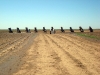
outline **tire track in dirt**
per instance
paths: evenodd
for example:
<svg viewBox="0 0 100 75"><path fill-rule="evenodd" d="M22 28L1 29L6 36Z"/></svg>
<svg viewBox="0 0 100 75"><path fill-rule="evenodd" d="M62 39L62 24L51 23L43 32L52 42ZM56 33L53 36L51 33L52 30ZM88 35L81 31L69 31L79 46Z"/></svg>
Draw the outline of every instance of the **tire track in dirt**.
<svg viewBox="0 0 100 75"><path fill-rule="evenodd" d="M36 75L34 74L38 71L37 66L37 62L36 61L39 55L39 52L37 51L38 49L38 44L39 40L38 39L40 38L37 37L33 40L35 41L31 40L32 41L34 42L31 47L27 50L26 54L23 59L24 62L25 63L21 65L23 66L20 66L19 70L12 74L15 75ZM26 62L26 60L27 60L27 61Z"/></svg>
<svg viewBox="0 0 100 75"><path fill-rule="evenodd" d="M7 57L8 53L11 54L11 53L16 51L16 49L20 49L22 47L21 44L24 44L22 43L30 37L28 36L25 37L15 42L11 45L10 45L7 47L1 52L0 53L0 58L4 58L2 59L0 59L1 60L0 63L4 62L6 60L8 56Z"/></svg>
<svg viewBox="0 0 100 75"><path fill-rule="evenodd" d="M32 41L31 40L36 37L32 35L34 34L30 35L30 37L24 40L22 44L17 47L19 48L14 49L14 50L9 52L5 57L0 58L3 59L6 57L6 59L1 63L0 64L0 75L12 75L12 73L14 73L17 69L18 71L19 65L20 67L23 63L22 64L22 59L25 55L27 50L32 43ZM16 51L16 49L17 49L17 50ZM0 62L1 62L1 61L0 60Z"/></svg>
<svg viewBox="0 0 100 75"><path fill-rule="evenodd" d="M7 47L12 44L25 37L29 35L25 34L17 34L15 33L11 35L9 34L4 34L7 36L2 35L0 35L4 37L0 38L3 40L0 40L1 41L0 46L0 51L4 49L6 48L4 47L8 48Z"/></svg>
<svg viewBox="0 0 100 75"><path fill-rule="evenodd" d="M96 51L95 48L93 47L94 45L92 45L88 47L88 46L86 46L87 45L87 42L84 42L84 44L80 44L80 43L78 43L79 41L77 41L78 39L74 39L74 38L72 38L72 36L70 38L68 34L67 38L63 36L58 35L59 38L62 38L69 41L69 42L71 42L72 44L77 45L82 50L86 51L86 52L90 53L91 55L96 55L94 57L97 58L97 59L100 58L98 50L99 51L99 47L97 45L98 49ZM90 52L90 51L92 51ZM91 53L91 52L93 52ZM71 38L71 39L70 39ZM74 42L73 41L74 41ZM92 47L91 47L92 46ZM91 49L90 49L91 48ZM97 56L98 55L98 56Z"/></svg>
<svg viewBox="0 0 100 75"><path fill-rule="evenodd" d="M0 49L3 49L1 50L0 50L1 52L4 48L5 49L10 45L11 45L16 42L20 40L25 37L26 36L19 38L16 40L15 38L14 41L11 40L1 45L0 44Z"/></svg>
<svg viewBox="0 0 100 75"><path fill-rule="evenodd" d="M7 58L4 62L5 63L0 64L0 75L99 75L100 73L100 72L97 73L95 70L97 68L98 72L99 70L96 63L92 62L95 59L91 57L91 61L88 60L88 54L91 55L85 51L81 48L81 44L80 47L75 42L77 42L77 38L76 41L73 40L73 42L70 40L71 38L69 34L68 39L63 39L68 37L61 36L55 34L54 35L46 34L39 34L38 37L36 37L33 41L33 37L31 37L31 36L22 42L23 46L24 46L25 47L21 48L22 46L17 46L15 47L19 47L18 50L14 50L10 53L11 52L7 53ZM80 54L83 52L85 54ZM27 42L24 44L23 44L24 42ZM27 43L28 41L30 43ZM10 61L14 60L13 61L13 62ZM91 70L92 68L94 70ZM36 32L35 34L37 34ZM95 66L96 64L97 66ZM89 69L90 67L91 69ZM63 37L65 38L62 38ZM31 40L28 40L29 39ZM74 49L76 50L73 50ZM74 55L75 54L77 55ZM7 63L6 61L7 60Z"/></svg>
<svg viewBox="0 0 100 75"><path fill-rule="evenodd" d="M100 62L100 58L99 57L95 57L93 54L89 54L88 52L84 50L84 48L81 48L82 47L77 45L77 43L75 43L76 41L73 40L71 41L72 38L69 39L67 39L68 38L68 36L67 37L63 37L63 36L57 35L56 36L54 35L54 37L55 37L61 40L62 40L62 43L63 43L63 41L65 41L66 40L68 42L68 44L70 44L71 47L70 47L70 49L73 47L74 48L74 51L73 52L74 52L74 54L73 55L75 54L75 51L77 55L79 55L79 57L76 58L79 58L81 61L84 62L84 64L86 64L86 66L88 66L88 68L92 70L92 69L98 72L97 73L100 73L99 69L100 70L99 66L98 65L100 65L99 61ZM72 53L72 51L68 50L70 52ZM81 60L81 58L85 60ZM72 44L70 44L71 42ZM74 44L75 46L73 46ZM95 66L94 64L96 64ZM66 49L67 47L65 49ZM91 49L91 47L90 48ZM94 61L96 61L94 62ZM70 36L70 35L69 35ZM70 41L69 41L70 40ZM60 43L61 43L61 42ZM72 45L72 46L71 45ZM83 45L82 45L83 46ZM94 72L95 73L95 72Z"/></svg>
<svg viewBox="0 0 100 75"><path fill-rule="evenodd" d="M73 44L76 45L82 50L84 49L84 51L88 52L89 53L93 55L94 53L95 57L98 59L100 57L96 55L100 54L98 52L99 51L99 48L98 49L95 49L92 44L91 46L87 46L87 42L84 42L83 44L79 43L78 39L77 39L76 38L74 39L74 38L72 38L72 36L70 37L69 36L66 36L66 37L58 35L59 38L63 38L63 39L67 40ZM66 38L67 37L67 38ZM70 38L71 38L71 39ZM73 42L74 41L74 42ZM92 46L92 47L91 46ZM91 49L90 49L91 48ZM97 50L97 51L96 51Z"/></svg>
<svg viewBox="0 0 100 75"><path fill-rule="evenodd" d="M46 40L44 35L39 34L39 36L33 41L35 42L27 52L27 54L25 58L23 59L26 60L27 60L23 66L20 68L22 69L12 75L67 75L65 74L69 75L71 74L68 74L64 68L65 67L60 66L60 64L59 64L61 60L60 59L58 56L48 44L49 44L48 41L49 40Z"/></svg>
<svg viewBox="0 0 100 75"><path fill-rule="evenodd" d="M54 40L56 39L53 40L48 34L47 36L52 42L55 43L56 46L59 47L61 51L62 49L63 53L64 53L64 55L66 55L67 58L69 58L70 61L71 61L71 63L74 63L69 65L71 65L71 67L73 67L76 68L76 72L77 72L77 69L81 70L81 72L79 72L80 74L76 74L75 72L74 74L71 75L80 75L81 74L81 75L84 75L87 74L87 75L92 75L92 72L90 72L87 70L87 67L82 64L82 62L80 62L80 60L77 59L73 56L69 52L65 51L65 49L63 49L63 47L62 47L56 42ZM75 67L75 65L78 65ZM83 72L83 74L81 72ZM78 68L78 67L80 67ZM69 70L71 72L71 71ZM54 38L54 37L53 37ZM66 54L67 54L67 55ZM79 68L80 68L80 69Z"/></svg>
<svg viewBox="0 0 100 75"><path fill-rule="evenodd" d="M2 45L7 46L9 43L9 45L14 43L15 42L16 42L21 39L25 37L25 36L15 39L12 39L9 41L1 45L0 47L2 47Z"/></svg>
<svg viewBox="0 0 100 75"><path fill-rule="evenodd" d="M69 41L73 41L74 39L75 42L73 43L75 43L80 47L87 51L91 54L94 54L97 58L97 55L99 51L100 44L99 43L91 42L85 39L81 38L77 36L73 36L76 34L70 34L72 35L66 34L63 35L63 33L61 37L67 37L67 39L73 38ZM85 45L85 49L84 47ZM76 39L77 40L75 40L75 39ZM84 40L84 41L83 42L83 40ZM90 45L90 43L91 43L91 44ZM83 46L82 47L82 45L83 45ZM90 50L90 48L91 48L91 49Z"/></svg>
<svg viewBox="0 0 100 75"><path fill-rule="evenodd" d="M51 43L50 45L48 38L47 39L45 35L44 38L47 44L48 45L50 46L48 47L49 49L54 51L53 54L54 57L56 54L56 58L54 59L60 59L60 61L55 60L56 62L55 66L54 67L60 71L57 73L61 72L61 74L56 74L59 75L70 75L70 74L66 68L61 61L61 57L58 56L58 55L53 48L54 47L50 47Z"/></svg>
<svg viewBox="0 0 100 75"><path fill-rule="evenodd" d="M100 44L96 42L92 42L87 40L83 38L77 37L79 36L74 36L75 34L70 35L66 34L61 36L61 37L64 37L65 40L67 36L67 39L70 39L71 38L70 42L71 40L73 43L73 40L75 44L79 46L77 47L80 47L82 50L85 49L83 50L93 55L96 59L100 59L100 55L99 57L100 53L99 55L100 51L99 48L100 50Z"/></svg>
<svg viewBox="0 0 100 75"><path fill-rule="evenodd" d="M13 39L11 39L10 39L10 36L8 39L2 39L4 40L8 40L9 39L11 40L8 41L3 44L0 45L0 49L1 47L2 49L1 48L0 51L4 51L4 49L6 49L12 45L26 38L26 39L31 35L23 34L21 35L17 35L17 37ZM14 34L11 38L16 37L15 36L16 34Z"/></svg>
<svg viewBox="0 0 100 75"><path fill-rule="evenodd" d="M56 35L52 36L57 38L55 39L59 38L57 39L62 41L57 43L63 43L63 45L60 44L61 46L66 45L64 49L69 49L67 51L73 55L80 60L82 61L80 62L82 62L86 65L88 70L92 70L90 71L96 73L96 75L98 75L100 72L100 67L99 69L100 62L99 64L100 60L96 58L95 57L95 56L91 54L87 53L89 52L83 51L85 50L77 46L77 44L72 44L76 42L73 40L73 43L71 40L70 42L68 38L67 40L67 36L65 40L64 38L66 37L62 38L62 35L60 38L59 35L54 36ZM65 41L65 43L62 42ZM70 35L70 34L69 33L69 35ZM70 39L71 39L71 38L70 37ZM90 47L90 49L91 49L91 48ZM74 49L74 50L73 51L73 49ZM81 60L82 59L84 60ZM95 66L95 64L96 64L96 65Z"/></svg>

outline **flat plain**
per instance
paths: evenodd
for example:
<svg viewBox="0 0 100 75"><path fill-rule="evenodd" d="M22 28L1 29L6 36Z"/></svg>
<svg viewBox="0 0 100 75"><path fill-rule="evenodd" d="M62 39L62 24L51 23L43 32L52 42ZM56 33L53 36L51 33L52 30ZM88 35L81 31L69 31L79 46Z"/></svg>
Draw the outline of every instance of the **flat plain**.
<svg viewBox="0 0 100 75"><path fill-rule="evenodd" d="M63 33L59 30L57 30L55 34L49 34L49 29L45 34L42 30L38 31L38 33L34 33L33 30L31 33L27 33L23 31L22 33L15 33L17 32L12 33L8 33L8 31L4 30L0 30L0 75L100 75L100 29L97 30L97 29L92 32L92 33L87 30L86 29L84 33L82 33L78 30L75 30L74 34L73 32L72 34L69 30L65 30L65 33Z"/></svg>

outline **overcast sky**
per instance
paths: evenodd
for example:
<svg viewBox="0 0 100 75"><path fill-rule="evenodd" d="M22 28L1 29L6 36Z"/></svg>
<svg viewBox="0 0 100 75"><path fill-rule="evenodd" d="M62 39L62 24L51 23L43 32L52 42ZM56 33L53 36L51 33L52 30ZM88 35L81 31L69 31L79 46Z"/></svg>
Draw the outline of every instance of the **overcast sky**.
<svg viewBox="0 0 100 75"><path fill-rule="evenodd" d="M47 29L50 29L52 25L55 29L59 29L61 26L65 29L69 29L70 26L74 29L80 28L78 27L81 26L84 28L88 28L90 26L94 28L100 28L100 0L0 0L0 29L8 29L10 26L12 29L16 29L16 27L19 27L21 29L25 29L25 27L27 27L31 29L35 29L33 28L36 27L39 29L42 29L44 25Z"/></svg>

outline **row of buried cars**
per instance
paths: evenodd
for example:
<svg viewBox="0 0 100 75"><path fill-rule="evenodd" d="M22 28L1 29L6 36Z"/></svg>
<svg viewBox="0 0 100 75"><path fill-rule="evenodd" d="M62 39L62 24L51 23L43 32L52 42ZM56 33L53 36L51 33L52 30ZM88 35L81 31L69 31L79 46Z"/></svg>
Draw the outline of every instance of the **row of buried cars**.
<svg viewBox="0 0 100 75"><path fill-rule="evenodd" d="M26 33L31 33L30 28L29 30L27 26L25 29ZM21 30L17 27L16 31L17 29L17 33L21 33ZM9 29L8 27L9 33L13 33L13 31L10 27ZM38 32L36 26L34 29L35 32Z"/></svg>
<svg viewBox="0 0 100 75"><path fill-rule="evenodd" d="M51 34L55 34L56 32L54 28L52 27L51 26L50 33ZM25 29L26 33L31 33L30 28L29 30L27 26ZM84 32L84 29L80 26L79 28L80 32ZM10 27L9 29L8 27L9 33L13 33L13 31ZM93 30L91 26L89 26L89 31L92 32L93 32ZM35 26L34 28L34 32L38 32L37 28ZM74 32L74 30L71 26L70 28L70 32ZM17 33L21 33L21 31L18 27L17 29ZM44 28L46 27L43 27L43 32L47 32L48 31ZM62 28L64 27L61 27L61 32L65 32L66 31Z"/></svg>

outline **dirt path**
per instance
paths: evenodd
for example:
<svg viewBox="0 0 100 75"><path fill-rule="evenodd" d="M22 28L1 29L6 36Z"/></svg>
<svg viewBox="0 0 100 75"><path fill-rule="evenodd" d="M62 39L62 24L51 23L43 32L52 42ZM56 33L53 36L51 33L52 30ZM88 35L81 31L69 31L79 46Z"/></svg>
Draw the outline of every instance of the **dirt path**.
<svg viewBox="0 0 100 75"><path fill-rule="evenodd" d="M63 37L59 35L51 35L53 36L47 35L48 38L51 39L53 46L57 48L54 49L58 52L59 55L60 53L60 57L63 57L64 57L64 54L66 58L64 60L63 58L61 59L65 61L62 61L68 63L66 64L65 65L67 69L68 69L69 73L73 73L70 75L99 75L100 73L99 71L100 69L98 65L99 65L100 60L99 60L100 58L96 58L93 54L87 53L89 52L85 50L85 46L86 48L85 43L83 46L83 44L79 46L79 42L78 44L76 40L77 40L79 39L72 38L68 36L64 37L63 35ZM92 43L84 42L87 44L91 44L92 47L94 47ZM98 51L97 53L98 55L100 52L98 49L99 53ZM100 46L97 46L97 49L100 47ZM57 50L55 49L60 48L60 51L59 49ZM62 51L63 52L62 56L61 55ZM96 51L95 49L94 53ZM99 55L97 56L100 57ZM70 35L69 33L68 35ZM55 46L54 44L55 42ZM56 47L57 46L59 47ZM91 47L90 48L91 50Z"/></svg>
<svg viewBox="0 0 100 75"><path fill-rule="evenodd" d="M21 75L19 74L24 75L24 74L27 75L33 75L31 74L36 75L42 75L40 74L45 75L61 75L68 74L66 69L64 72L64 69L62 65L63 64L60 64L61 59L59 58L57 54L53 49L53 48L50 47L50 42L49 44L48 40L45 39L45 36L40 34L34 41L35 41L35 42L28 52L27 51L27 56L23 59L28 61L26 61L26 63L20 68L24 68L21 70L18 71L20 72L13 74L16 75Z"/></svg>
<svg viewBox="0 0 100 75"><path fill-rule="evenodd" d="M13 58L18 60L12 60L16 62L13 63L6 60L6 63L13 64L11 67L15 67L11 69L15 70L13 71L10 69L6 69L1 71L9 70L6 73L1 72L2 75L99 75L100 73L100 55L99 55L100 53L99 48L100 50L100 45L94 42L91 42L75 35L71 34L57 34L49 35L51 34L46 34L40 33L42 34L38 34L38 35L35 39L31 38L31 42L33 42L33 44L29 47L28 48L24 53L22 51L24 50L17 52L19 53L15 52L19 56L21 57L19 59L17 56L13 56L16 58ZM9 66L5 66L8 68ZM19 63L21 64L18 64Z"/></svg>
<svg viewBox="0 0 100 75"><path fill-rule="evenodd" d="M7 44L7 47L5 44L7 43L3 44L5 45L5 47L0 46L3 48L1 49L0 50L0 75L12 75L12 73L16 72L20 67L23 63L22 59L26 54L26 52L29 48L33 42L32 43L32 38L34 41L33 37L34 39L36 35L34 34L28 34L26 35L25 33L25 36L19 40L18 41L19 37L15 43L15 40L17 39L12 40L12 43L8 42L11 44Z"/></svg>

